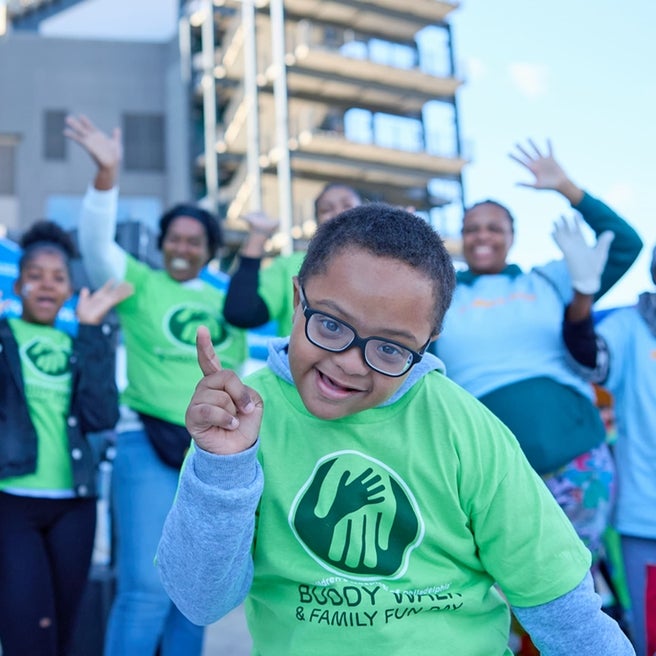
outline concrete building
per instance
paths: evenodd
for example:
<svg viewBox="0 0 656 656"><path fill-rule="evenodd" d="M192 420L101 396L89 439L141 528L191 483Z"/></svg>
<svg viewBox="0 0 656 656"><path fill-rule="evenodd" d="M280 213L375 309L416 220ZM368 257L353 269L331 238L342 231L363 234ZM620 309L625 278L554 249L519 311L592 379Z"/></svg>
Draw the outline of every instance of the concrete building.
<svg viewBox="0 0 656 656"><path fill-rule="evenodd" d="M182 2L181 43L185 44L192 85L195 191L220 208L228 228L238 232L246 227L239 217L245 211L261 209L281 219L281 231L271 242L271 250L289 252L309 237L314 228L314 198L325 183L335 181L354 185L367 199L381 200L427 212L436 227L447 233L448 215L462 212L462 170L466 162L461 152L456 95L461 82L456 76L449 17L456 4L437 0L415 0L410 3L381 0L189 0Z"/></svg>
<svg viewBox="0 0 656 656"><path fill-rule="evenodd" d="M163 207L191 197L189 166L189 123L187 87L181 77L177 39L164 44L45 38L35 32L16 29L7 32L0 40L0 220L0 228L11 234L18 233L37 219L46 217L60 221L68 229L77 223L80 200L93 174L94 166L85 152L62 135L67 113L84 113L106 131L118 126L122 128L124 141L124 163L120 181L121 195L120 220L134 219L153 226Z"/></svg>

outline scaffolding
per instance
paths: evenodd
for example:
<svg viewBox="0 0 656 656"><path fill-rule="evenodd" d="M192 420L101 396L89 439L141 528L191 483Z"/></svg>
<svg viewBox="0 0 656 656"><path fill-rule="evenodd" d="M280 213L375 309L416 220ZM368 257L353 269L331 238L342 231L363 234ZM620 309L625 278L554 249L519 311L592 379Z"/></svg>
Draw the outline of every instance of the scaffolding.
<svg viewBox="0 0 656 656"><path fill-rule="evenodd" d="M412 4L386 0L183 0L181 10L181 41L185 46L195 139L190 149L196 194L223 215L229 243L238 244L247 225L239 218L248 211L262 210L280 219L280 231L269 244L273 252L287 252L303 246L314 230L314 198L326 182L341 182L355 187L367 200L379 200L425 212L432 224L449 237L445 214L462 211L462 168L467 164L461 148L456 93L462 82L456 75L452 34L448 16L458 5L437 0L413 0Z"/></svg>

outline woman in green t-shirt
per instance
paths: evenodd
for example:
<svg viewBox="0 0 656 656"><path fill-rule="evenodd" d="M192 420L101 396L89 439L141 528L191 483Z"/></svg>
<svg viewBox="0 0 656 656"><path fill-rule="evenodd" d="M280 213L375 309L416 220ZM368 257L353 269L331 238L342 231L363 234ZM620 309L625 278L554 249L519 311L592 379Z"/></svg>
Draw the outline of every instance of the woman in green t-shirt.
<svg viewBox="0 0 656 656"><path fill-rule="evenodd" d="M228 367L239 368L247 359L246 332L227 325L223 318L224 291L199 277L220 246L222 237L217 216L194 204L177 204L164 213L159 222L159 245L162 255L163 269L154 268L132 256L115 241L118 197L118 176L122 153L119 129L108 136L85 117L68 117L67 136L79 143L96 163L95 177L84 198L79 229L80 248L85 268L93 285L99 285L111 277L133 283L135 295L117 307L126 354L126 386L121 392L121 420L117 427L118 437L112 484L117 571L117 595L110 612L104 650L105 656L138 656L155 653L159 646L162 656L201 656L204 631L180 615L158 581L152 560L168 508L174 498L180 465L191 440L184 426L184 414L198 377L194 340L197 325L209 325L215 345Z"/></svg>

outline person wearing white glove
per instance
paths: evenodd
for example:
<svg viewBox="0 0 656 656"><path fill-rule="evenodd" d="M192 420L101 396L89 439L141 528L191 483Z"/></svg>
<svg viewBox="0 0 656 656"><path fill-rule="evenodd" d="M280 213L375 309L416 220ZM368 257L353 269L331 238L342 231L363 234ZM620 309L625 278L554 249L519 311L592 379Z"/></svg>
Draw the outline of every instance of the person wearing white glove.
<svg viewBox="0 0 656 656"><path fill-rule="evenodd" d="M587 370L589 380L605 387L612 395L617 433L614 450L618 482L618 492L612 524L620 536L624 569L630 600L629 622L632 641L639 656L656 654L656 608L650 606L656 597L656 441L653 428L656 424L656 291L641 292L636 305L612 310L596 326L592 315L593 295L577 292L568 306L563 324L563 341L580 370ZM650 269L652 281L656 286L656 248L654 247ZM596 270L595 256L589 253L580 257L587 259L590 270Z"/></svg>
<svg viewBox="0 0 656 656"><path fill-rule="evenodd" d="M572 286L575 291L585 295L593 295L600 291L601 285L601 277L604 271L608 256L610 246L615 236L612 231L605 231L598 236L595 246L590 247L586 241L582 232L580 221L576 216L570 223L563 215L560 221L555 221L552 237L563 253L572 281Z"/></svg>

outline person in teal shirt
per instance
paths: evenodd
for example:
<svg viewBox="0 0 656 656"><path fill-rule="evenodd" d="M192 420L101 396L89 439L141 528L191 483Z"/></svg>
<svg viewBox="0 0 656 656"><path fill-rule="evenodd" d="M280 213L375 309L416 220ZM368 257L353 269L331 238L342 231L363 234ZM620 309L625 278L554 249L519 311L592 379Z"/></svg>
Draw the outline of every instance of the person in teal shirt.
<svg viewBox="0 0 656 656"><path fill-rule="evenodd" d="M467 268L459 272L453 302L446 316L443 333L434 344L434 353L444 361L448 376L485 404L514 432L532 465L542 477L597 560L603 553L602 538L608 522L614 491L614 466L606 441L606 431L594 402L592 386L569 367L561 334L562 315L573 294L572 280L564 258L556 259L524 271L507 260L516 234L513 217L507 207L488 199L470 206L464 214L462 228L463 255ZM600 299L626 272L640 252L643 243L633 228L605 203L586 192L571 179L554 156L550 142L545 150L530 142L511 157L534 177L524 185L532 189L557 192L600 238L609 255L594 296Z"/></svg>
<svg viewBox="0 0 656 656"><path fill-rule="evenodd" d="M159 246L163 255L164 270L156 270L132 257L114 241L118 193L117 181L122 152L120 130L107 135L84 116L69 116L66 135L81 145L91 156L97 167L95 178L84 199L79 229L80 248L85 268L93 284L100 284L109 277L133 283L135 294L117 307L125 346L127 365L127 384L121 395L121 414L113 473L112 498L117 550L117 595L111 610L105 642L105 656L144 656L159 653L163 656L201 656L203 631L179 614L163 590L152 562L166 512L175 495L178 471L191 439L184 426L184 413L198 376L194 341L197 325L208 325L214 343L228 367L239 369L247 359L246 332L228 325L223 318L224 293L198 277L221 243L221 230L214 215L194 204L179 204L166 211L160 219Z"/></svg>
<svg viewBox="0 0 656 656"><path fill-rule="evenodd" d="M510 604L544 655L632 655L634 651L615 621L603 613L589 576L590 554L526 458L513 435L493 414L445 375L442 363L426 349L437 338L455 286L454 265L439 235L420 217L387 205L374 203L351 209L319 227L294 283L294 320L291 336L271 342L268 365L242 382L234 372L223 369L205 328L198 329L198 359L203 375L190 402L185 420L195 443L182 469L177 496L166 520L156 560L165 589L183 613L198 625L213 622L244 600L255 656L466 654L470 656L508 656Z"/></svg>
<svg viewBox="0 0 656 656"><path fill-rule="evenodd" d="M118 391L114 378L115 354L114 330L102 319L112 307L132 293L130 285L109 282L91 295L86 287L80 291L76 305L77 326L75 338L55 327L56 315L73 293L70 261L76 254L71 237L55 222L38 220L21 238L22 253L13 290L21 300L21 316L0 319L0 643L3 656L51 656L70 653L93 550L96 519L96 459L87 434L112 429L118 418Z"/></svg>

